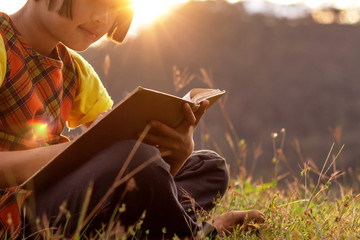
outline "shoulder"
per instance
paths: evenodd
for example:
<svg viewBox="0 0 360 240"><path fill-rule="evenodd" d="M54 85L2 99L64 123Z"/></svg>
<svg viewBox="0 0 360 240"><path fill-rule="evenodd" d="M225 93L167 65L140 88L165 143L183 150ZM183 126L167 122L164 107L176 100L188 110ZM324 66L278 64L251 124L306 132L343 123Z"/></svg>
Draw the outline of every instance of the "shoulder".
<svg viewBox="0 0 360 240"><path fill-rule="evenodd" d="M63 63L63 71L66 71L69 75L69 71L74 73L76 77L78 92L85 88L88 88L93 85L91 83L95 82L99 82L100 80L96 72L93 68L80 54L73 50L60 43L58 46L59 57L60 57Z"/></svg>
<svg viewBox="0 0 360 240"><path fill-rule="evenodd" d="M12 40L16 34L16 30L11 19L10 18L7 14L0 12L0 30L3 36L6 40Z"/></svg>
<svg viewBox="0 0 360 240"><path fill-rule="evenodd" d="M98 77L95 71L91 65L78 53L75 51L65 47L67 50L72 60L80 78L84 78L93 77L98 78Z"/></svg>
<svg viewBox="0 0 360 240"><path fill-rule="evenodd" d="M4 25L7 25L8 27L8 21L3 16L7 14L1 13L0 14L0 87L3 84L6 72L7 62L7 56L5 44L5 36L4 36L6 32L4 32Z"/></svg>
<svg viewBox="0 0 360 240"><path fill-rule="evenodd" d="M6 14L2 12L0 12L0 27L2 31L9 27L11 25L10 22L11 22L10 17Z"/></svg>

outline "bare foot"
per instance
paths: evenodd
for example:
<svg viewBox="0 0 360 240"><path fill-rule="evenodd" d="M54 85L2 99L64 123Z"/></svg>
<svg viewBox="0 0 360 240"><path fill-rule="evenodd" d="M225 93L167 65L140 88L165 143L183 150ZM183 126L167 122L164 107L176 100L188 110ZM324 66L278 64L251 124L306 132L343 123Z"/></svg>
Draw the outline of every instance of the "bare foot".
<svg viewBox="0 0 360 240"><path fill-rule="evenodd" d="M222 235L223 233L228 234L226 235L231 234L238 225L240 226L244 225L245 229L247 229L251 228L251 225L247 225L247 223L263 223L265 220L265 215L261 212L257 210L248 210L246 211L230 211L222 214L214 218L210 223L212 223L215 227L219 235Z"/></svg>

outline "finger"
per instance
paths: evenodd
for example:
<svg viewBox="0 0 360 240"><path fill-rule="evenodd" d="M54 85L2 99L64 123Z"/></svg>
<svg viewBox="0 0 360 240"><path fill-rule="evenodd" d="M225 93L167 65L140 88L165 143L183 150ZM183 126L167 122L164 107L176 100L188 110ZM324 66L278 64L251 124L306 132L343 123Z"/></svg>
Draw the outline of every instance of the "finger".
<svg viewBox="0 0 360 240"><path fill-rule="evenodd" d="M164 138L161 138L156 135L149 134L143 139L143 143L145 143L149 145L151 145L155 147L159 150L160 153L167 153L167 155L171 154L172 152L171 148L168 146L170 142L171 141L164 141Z"/></svg>
<svg viewBox="0 0 360 240"><path fill-rule="evenodd" d="M186 102L183 106L183 110L185 119L184 120L189 126L195 124L196 122L196 117L189 104L187 103Z"/></svg>
<svg viewBox="0 0 360 240"><path fill-rule="evenodd" d="M206 111L206 110L208 107L210 103L208 100L205 100L201 102L200 105L199 109L194 113L196 120L195 125L197 125L203 115Z"/></svg>
<svg viewBox="0 0 360 240"><path fill-rule="evenodd" d="M181 134L175 129L161 122L156 120L152 120L150 123L151 128L157 133L160 135L165 136L169 138L175 138L173 139L180 138L181 138Z"/></svg>
<svg viewBox="0 0 360 240"><path fill-rule="evenodd" d="M156 147L162 152L163 151L167 151L171 149L174 149L177 145L176 146L176 141L173 139L157 135L149 134L145 136L145 137L143 140L144 143L155 146Z"/></svg>
<svg viewBox="0 0 360 240"><path fill-rule="evenodd" d="M184 120L178 128L179 129L188 129L192 126L194 127L197 125L209 104L209 100L205 100L200 103L200 107L197 109L195 113L192 110L189 104L187 103L183 105L184 112L185 118Z"/></svg>
<svg viewBox="0 0 360 240"><path fill-rule="evenodd" d="M156 141L164 141L164 139L172 139L176 140L177 139L181 139L182 135L175 129L172 128L161 122L154 120L153 120L149 123L151 127L151 131L144 137L149 141L151 138L153 142L151 143L156 143Z"/></svg>

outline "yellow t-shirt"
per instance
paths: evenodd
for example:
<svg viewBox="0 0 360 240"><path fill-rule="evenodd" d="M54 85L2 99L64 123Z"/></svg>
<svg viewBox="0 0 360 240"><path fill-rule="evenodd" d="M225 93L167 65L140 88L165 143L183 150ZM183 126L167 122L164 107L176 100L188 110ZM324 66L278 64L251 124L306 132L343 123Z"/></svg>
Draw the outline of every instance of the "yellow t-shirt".
<svg viewBox="0 0 360 240"><path fill-rule="evenodd" d="M73 51L70 51L75 61L76 66L78 73L78 87L77 94L73 103L72 108L70 114L68 118L67 124L69 128L74 128L83 124L93 122L99 114L112 108L113 102L107 92L95 71L89 63L83 59L80 55Z"/></svg>
<svg viewBox="0 0 360 240"><path fill-rule="evenodd" d="M7 60L6 51L3 39L4 38L0 37L0 86L1 86L3 82L5 77L6 71Z"/></svg>
<svg viewBox="0 0 360 240"><path fill-rule="evenodd" d="M107 92L96 73L90 64L77 53L71 50L70 51L71 55L73 56L78 74L78 88L76 96L73 103L71 111L67 120L67 124L69 128L75 128L83 124L90 123L94 121L99 114L112 108L113 102ZM5 79L7 60L6 51L3 39L0 36L0 87Z"/></svg>

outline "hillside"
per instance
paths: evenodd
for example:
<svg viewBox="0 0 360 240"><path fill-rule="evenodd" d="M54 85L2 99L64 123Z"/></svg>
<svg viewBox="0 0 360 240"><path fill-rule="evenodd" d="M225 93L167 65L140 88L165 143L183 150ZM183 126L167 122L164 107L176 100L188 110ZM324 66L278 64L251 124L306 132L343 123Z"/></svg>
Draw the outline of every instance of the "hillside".
<svg viewBox="0 0 360 240"><path fill-rule="evenodd" d="M360 39L360 32L357 25L324 25L315 23L310 17L294 20L279 19L263 15L248 15L243 9L241 4L231 5L225 2L190 2L170 16L160 20L134 37L129 38L125 44L119 46L109 43L82 53L98 72L116 102L138 85L175 93L172 78L172 69L175 64L180 70L187 68L190 72L198 74L201 67L212 73L215 88L226 89L228 94L226 109L235 127L237 134L249 144L249 163L252 158L252 143L262 144L264 153L259 160L258 173L267 176L273 154L270 133L285 128L287 133L284 150L294 169L299 173L299 160L294 150L293 141L296 137L300 141L304 155L321 165L325 158L333 141L330 129L339 125L343 127L342 141L345 145L343 166L359 167L360 145L358 138L360 134L360 86L358 82L360 78L360 53L358 46ZM226 143L224 135L225 130L220 111L215 107L206 114L205 123L211 134L221 147L230 163L235 163L232 154ZM111 67L108 76L104 76L103 67L106 53L111 57ZM198 80L194 80L191 84L177 94L182 95L192 86L206 86ZM201 145L197 137L197 148Z"/></svg>

